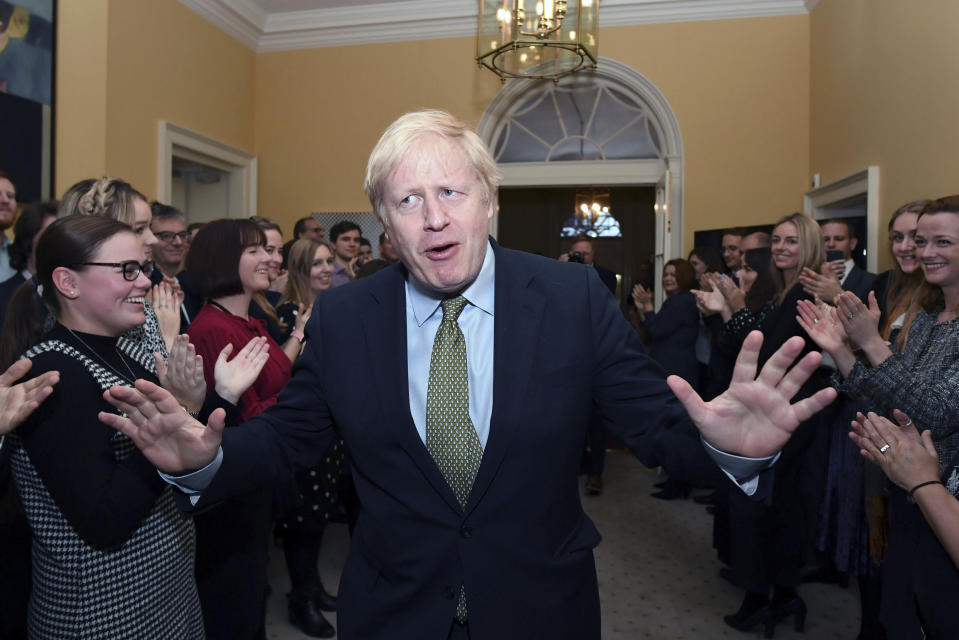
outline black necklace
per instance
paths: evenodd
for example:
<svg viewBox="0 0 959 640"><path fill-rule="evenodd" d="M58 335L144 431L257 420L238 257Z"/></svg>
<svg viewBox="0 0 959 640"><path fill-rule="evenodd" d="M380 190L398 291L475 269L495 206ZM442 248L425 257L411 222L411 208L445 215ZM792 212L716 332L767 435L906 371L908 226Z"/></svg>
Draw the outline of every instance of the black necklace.
<svg viewBox="0 0 959 640"><path fill-rule="evenodd" d="M108 368L120 378L130 383L131 387L134 384L137 377L127 363L121 351L114 344L114 350L129 374L129 379L114 367L95 350L91 347L71 329L69 327L65 327L70 334L84 346L98 359Z"/></svg>

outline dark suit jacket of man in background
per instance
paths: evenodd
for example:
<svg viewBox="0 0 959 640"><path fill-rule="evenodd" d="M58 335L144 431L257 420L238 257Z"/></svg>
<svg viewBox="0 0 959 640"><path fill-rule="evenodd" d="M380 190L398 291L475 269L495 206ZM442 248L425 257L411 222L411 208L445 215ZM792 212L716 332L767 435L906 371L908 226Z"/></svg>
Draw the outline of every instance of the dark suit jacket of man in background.
<svg viewBox="0 0 959 640"><path fill-rule="evenodd" d="M860 268L859 266L854 264L842 283L842 288L853 293L868 305L868 293L872 289L877 276Z"/></svg>
<svg viewBox="0 0 959 640"><path fill-rule="evenodd" d="M471 640L600 638L599 599L592 551L601 538L581 506L577 472L587 423L594 402L606 425L650 467L663 462L651 426L689 421L665 383L662 371L647 355L593 269L499 248L495 243L495 287L493 406L488 443L465 512L460 506L416 431L409 411L405 314L405 270L398 265L318 298L308 329L307 347L277 405L249 423L223 434L223 464L199 505L261 485L265 476L280 484L295 464L310 465L334 437L334 423L351 451L356 487L363 506L341 581L338 615L341 639L446 639L461 585L466 586Z"/></svg>

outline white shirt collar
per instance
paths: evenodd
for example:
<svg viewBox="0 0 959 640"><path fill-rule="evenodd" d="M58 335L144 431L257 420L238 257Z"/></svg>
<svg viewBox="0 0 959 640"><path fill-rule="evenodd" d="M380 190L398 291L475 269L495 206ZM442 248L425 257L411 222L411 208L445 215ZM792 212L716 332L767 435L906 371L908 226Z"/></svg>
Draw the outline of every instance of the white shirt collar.
<svg viewBox="0 0 959 640"><path fill-rule="evenodd" d="M490 315L494 315L494 298L495 256L491 245L488 241L481 269L475 280L461 293L469 303ZM407 298L411 304L417 325L421 326L436 312L441 302L446 296L429 289L412 277L408 275L406 286Z"/></svg>

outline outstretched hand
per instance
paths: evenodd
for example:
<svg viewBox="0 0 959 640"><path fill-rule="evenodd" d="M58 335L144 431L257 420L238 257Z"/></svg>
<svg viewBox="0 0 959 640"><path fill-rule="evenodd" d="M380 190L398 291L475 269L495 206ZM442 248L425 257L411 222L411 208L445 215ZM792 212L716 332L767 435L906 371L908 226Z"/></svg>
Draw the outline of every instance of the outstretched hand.
<svg viewBox="0 0 959 640"><path fill-rule="evenodd" d="M923 482L940 480L939 459L932 441L931 433L928 429L920 435L917 427L908 416L899 410L895 410L893 416L899 424L894 424L886 418L869 411L868 416L860 412L852 423L853 430L849 435L860 449L862 455L882 468L891 481L908 491Z"/></svg>
<svg viewBox="0 0 959 640"><path fill-rule="evenodd" d="M16 361L0 376L0 434L7 433L19 426L53 391L53 386L59 382L59 373L55 371L48 372L19 384L13 384L28 372L32 365L32 360L24 358Z"/></svg>
<svg viewBox="0 0 959 640"><path fill-rule="evenodd" d="M835 399L837 391L830 387L819 391L807 398L791 404L790 400L818 367L821 361L821 354L811 351L789 370L789 367L803 349L804 341L798 337L791 338L771 356L756 377L758 358L763 339L761 332L753 331L746 338L736 362L730 387L722 394L706 404L685 380L677 376L669 376L667 382L690 416L704 439L717 449L740 456L758 458L770 456L781 450L799 424L808 419Z"/></svg>
<svg viewBox="0 0 959 640"><path fill-rule="evenodd" d="M134 387L114 386L104 392L104 399L125 414L126 417L102 411L98 416L100 421L128 436L154 466L166 473L177 475L204 467L214 459L221 442L224 425L225 413L222 409L214 410L206 426L189 416L170 393L161 387L146 380L138 379Z"/></svg>

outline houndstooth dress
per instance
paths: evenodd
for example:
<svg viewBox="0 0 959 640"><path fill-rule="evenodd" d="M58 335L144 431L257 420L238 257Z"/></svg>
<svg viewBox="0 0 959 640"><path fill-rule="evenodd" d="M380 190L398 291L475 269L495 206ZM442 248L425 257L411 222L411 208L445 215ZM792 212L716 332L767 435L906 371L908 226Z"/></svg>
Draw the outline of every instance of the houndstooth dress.
<svg viewBox="0 0 959 640"><path fill-rule="evenodd" d="M28 625L31 638L152 638L193 639L205 637L194 577L195 536L192 521L182 517L174 503L171 487L162 488L148 514L137 523L127 539L114 548L98 549L85 542L64 515L34 465L20 436L14 436L12 462L14 475L34 537L32 558L34 574ZM33 375L51 369L61 369L60 391L64 405L78 389L91 390L91 385L80 384L77 363L91 375L100 389L130 384L88 354L87 345L78 343L59 325L48 334L45 340L24 354L35 360ZM121 337L116 343L139 376L153 371L153 359L135 343ZM119 464L132 455L139 455L130 439L118 432L109 437L115 464ZM56 425L53 434L73 425ZM66 371L73 375L73 382L66 377Z"/></svg>

